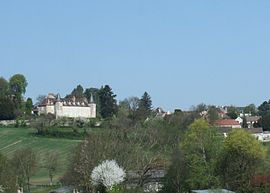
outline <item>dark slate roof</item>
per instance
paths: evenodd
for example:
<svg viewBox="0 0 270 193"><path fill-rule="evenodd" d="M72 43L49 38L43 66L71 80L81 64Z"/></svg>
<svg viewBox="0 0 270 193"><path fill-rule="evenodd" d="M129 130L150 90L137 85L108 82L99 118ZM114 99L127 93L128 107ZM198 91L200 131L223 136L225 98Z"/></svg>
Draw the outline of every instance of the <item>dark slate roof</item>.
<svg viewBox="0 0 270 193"><path fill-rule="evenodd" d="M73 97L67 98L61 98L59 94L55 95L51 93L42 101L42 103L38 106L44 106L53 105L58 101L62 102L64 106L89 106L89 104L86 98L77 98Z"/></svg>
<svg viewBox="0 0 270 193"><path fill-rule="evenodd" d="M258 116L249 116L251 117L246 117L246 121L249 122L256 122L262 117Z"/></svg>
<svg viewBox="0 0 270 193"><path fill-rule="evenodd" d="M263 128L249 128L245 130L253 134L259 133L263 133Z"/></svg>

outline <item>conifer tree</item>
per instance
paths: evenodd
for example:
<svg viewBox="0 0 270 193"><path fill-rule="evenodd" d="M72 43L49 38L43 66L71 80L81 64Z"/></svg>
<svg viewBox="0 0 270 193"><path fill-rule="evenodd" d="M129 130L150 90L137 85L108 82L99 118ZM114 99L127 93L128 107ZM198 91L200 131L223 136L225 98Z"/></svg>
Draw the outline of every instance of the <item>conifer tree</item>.
<svg viewBox="0 0 270 193"><path fill-rule="evenodd" d="M116 114L117 112L117 102L115 98L116 96L113 92L109 85L105 85L103 88L102 86L99 92L99 97L100 109L100 113L103 118L109 118Z"/></svg>
<svg viewBox="0 0 270 193"><path fill-rule="evenodd" d="M138 113L138 115L139 119L143 120L147 118L149 116L150 116L152 108L152 101L150 95L146 92L145 91L139 102Z"/></svg>

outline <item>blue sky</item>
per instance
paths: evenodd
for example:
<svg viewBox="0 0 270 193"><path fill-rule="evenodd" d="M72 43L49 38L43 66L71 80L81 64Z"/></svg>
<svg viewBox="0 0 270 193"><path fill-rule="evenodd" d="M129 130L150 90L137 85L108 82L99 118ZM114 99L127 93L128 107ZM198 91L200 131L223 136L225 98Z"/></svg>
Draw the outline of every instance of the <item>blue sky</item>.
<svg viewBox="0 0 270 193"><path fill-rule="evenodd" d="M110 85L120 100L130 96L141 96L145 90L151 95L155 107L160 106L167 110L178 108L187 109L192 105L201 103L221 105L231 104L240 106L252 103L259 104L270 98L269 80L270 64L270 1L266 0L228 0L224 1L212 0L190 0L186 1L176 0L140 0L132 1L126 0L60 1L50 0L42 1L30 0L22 1L0 1L0 75L7 79L15 73L21 73L25 75L29 83L26 95L34 99L40 94L46 94L50 92L58 92L62 95L69 93L76 85L80 84L85 87L99 87L106 84Z"/></svg>

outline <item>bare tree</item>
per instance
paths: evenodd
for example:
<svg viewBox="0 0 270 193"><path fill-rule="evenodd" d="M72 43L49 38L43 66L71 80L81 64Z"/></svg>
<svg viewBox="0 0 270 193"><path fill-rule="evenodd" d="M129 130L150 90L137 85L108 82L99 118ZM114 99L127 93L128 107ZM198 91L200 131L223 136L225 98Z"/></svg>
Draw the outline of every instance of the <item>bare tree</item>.
<svg viewBox="0 0 270 193"><path fill-rule="evenodd" d="M111 131L101 134L93 134L81 143L76 152L73 161L70 174L69 175L70 181L79 186L86 192L92 191L91 176L90 176L92 169L105 160L109 160L114 159L128 171L135 171L137 176L139 176L136 183L141 187L145 184L149 176L149 171L164 167L166 161L162 158L161 153L162 149L156 134L151 135L147 132L127 130L118 130L112 129ZM154 129L152 133L156 132Z"/></svg>
<svg viewBox="0 0 270 193"><path fill-rule="evenodd" d="M58 156L56 152L47 152L45 159L45 167L48 171L48 173L50 181L50 185L54 184L53 183L53 178L58 170L59 168L59 163Z"/></svg>
<svg viewBox="0 0 270 193"><path fill-rule="evenodd" d="M13 167L15 168L18 178L19 185L22 187L26 185L27 187L28 192L30 192L30 177L32 177L36 171L37 167L37 156L35 152L30 148L26 148L18 150L17 150L14 155L12 161Z"/></svg>

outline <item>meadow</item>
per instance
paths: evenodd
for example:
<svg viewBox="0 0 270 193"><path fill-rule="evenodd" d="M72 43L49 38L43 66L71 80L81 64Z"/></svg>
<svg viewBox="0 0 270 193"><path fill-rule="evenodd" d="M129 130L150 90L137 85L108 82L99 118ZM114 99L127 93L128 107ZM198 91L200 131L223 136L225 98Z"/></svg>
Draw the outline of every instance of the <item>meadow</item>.
<svg viewBox="0 0 270 193"><path fill-rule="evenodd" d="M54 182L57 182L60 177L64 174L68 167L72 158L72 154L75 148L82 140L76 140L59 138L37 137L35 134L36 130L31 128L0 128L0 153L4 154L10 159L18 149L25 148L31 148L37 153L38 157L38 166L36 174L31 178L31 184L37 185L38 184L49 184L49 179L47 170L43 167L45 159L47 152L53 151L57 153L59 158L59 170L54 178Z"/></svg>

